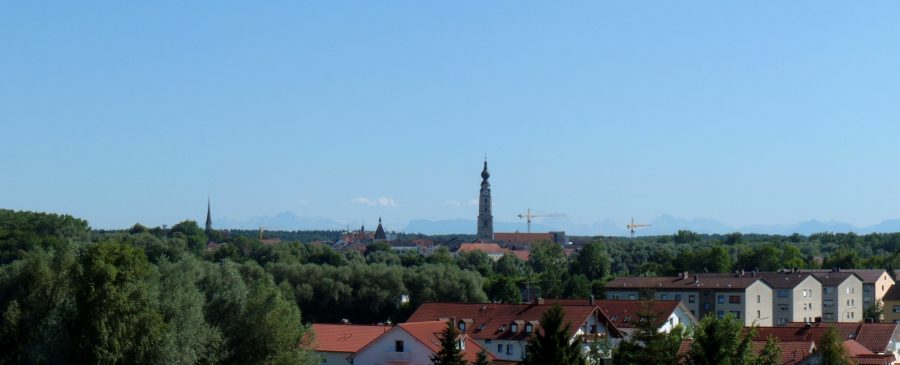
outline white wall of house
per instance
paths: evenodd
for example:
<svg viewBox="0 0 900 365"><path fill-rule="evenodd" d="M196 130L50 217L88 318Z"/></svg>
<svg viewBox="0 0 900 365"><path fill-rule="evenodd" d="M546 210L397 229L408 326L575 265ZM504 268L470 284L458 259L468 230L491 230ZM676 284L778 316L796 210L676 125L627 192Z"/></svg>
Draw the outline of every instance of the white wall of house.
<svg viewBox="0 0 900 365"><path fill-rule="evenodd" d="M348 358L353 353L335 352L316 352L320 357L319 364L324 365L350 365Z"/></svg>
<svg viewBox="0 0 900 365"><path fill-rule="evenodd" d="M358 352L353 358L352 365L431 365L430 357L433 353L430 349L397 326L378 338ZM403 341L403 352L398 352L396 346L396 341Z"/></svg>

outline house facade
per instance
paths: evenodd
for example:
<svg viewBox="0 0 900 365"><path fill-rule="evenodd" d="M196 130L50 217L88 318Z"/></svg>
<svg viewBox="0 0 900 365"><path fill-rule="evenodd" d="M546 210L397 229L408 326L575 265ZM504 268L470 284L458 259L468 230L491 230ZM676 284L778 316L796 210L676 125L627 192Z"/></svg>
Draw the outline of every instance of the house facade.
<svg viewBox="0 0 900 365"><path fill-rule="evenodd" d="M812 274L822 283L822 321L827 322L858 322L863 319L863 283L861 278L857 275L851 272L842 272L834 271L826 273L816 273Z"/></svg>
<svg viewBox="0 0 900 365"><path fill-rule="evenodd" d="M447 325L447 321L429 321L425 322L410 322L398 324L369 343L348 358L353 365L431 365L431 356L440 351L440 335ZM457 345L461 351L465 360L470 363L476 360L477 353L481 351L482 347L466 335L462 333L457 340ZM489 360L495 360L489 354Z"/></svg>
<svg viewBox="0 0 900 365"><path fill-rule="evenodd" d="M900 285L894 285L885 295L883 298L883 303L884 321L890 323L900 323Z"/></svg>
<svg viewBox="0 0 900 365"><path fill-rule="evenodd" d="M793 322L814 322L822 317L823 289L822 284L812 273L792 271L774 273L758 273L774 290L773 306L774 325L778 326Z"/></svg>
<svg viewBox="0 0 900 365"><path fill-rule="evenodd" d="M540 330L540 319L554 304L539 302L528 304L472 303L424 303L410 316L409 321L455 321L460 332L472 338L498 360L518 362L523 360L528 339L536 332ZM586 351L593 341L607 340L614 345L621 341L622 333L612 325L596 305L567 305L559 303L562 307L565 315L564 321L571 323L570 335L572 339L580 339L585 341L583 345Z"/></svg>
<svg viewBox="0 0 900 365"><path fill-rule="evenodd" d="M390 330L391 326L361 325L339 324L313 324L312 329L315 335L313 346L314 351L319 355L319 363L325 365L350 365L349 357L378 337Z"/></svg>
<svg viewBox="0 0 900 365"><path fill-rule="evenodd" d="M773 319L773 290L769 284L754 274L699 274L691 275L685 272L676 277L622 277L615 279L607 284L606 298L613 300L638 300L647 295L659 301L673 300L682 302L690 314L698 319L710 313L721 317L730 314L743 321L746 326L753 325L771 326Z"/></svg>

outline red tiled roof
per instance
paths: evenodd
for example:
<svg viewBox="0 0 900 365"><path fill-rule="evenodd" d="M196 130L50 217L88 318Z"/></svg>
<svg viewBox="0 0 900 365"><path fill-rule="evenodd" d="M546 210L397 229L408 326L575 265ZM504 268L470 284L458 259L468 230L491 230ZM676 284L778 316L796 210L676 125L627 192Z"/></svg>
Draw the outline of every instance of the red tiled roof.
<svg viewBox="0 0 900 365"><path fill-rule="evenodd" d="M447 321L427 321L425 322L409 322L398 324L398 327L410 334L410 335L430 349L434 353L441 351L441 336L447 325ZM470 363L474 363L478 354L483 348L468 336L463 334L465 342L465 349L462 351L463 359ZM488 360L492 360L495 358L487 350Z"/></svg>
<svg viewBox="0 0 900 365"><path fill-rule="evenodd" d="M600 309L610 322L614 324L617 328L634 328L639 318L638 313L647 309L653 312L656 316L657 325L662 325L673 313L680 303L680 301L657 301L649 302L630 300L598 300L594 302ZM650 302L650 308L644 307Z"/></svg>
<svg viewBox="0 0 900 365"><path fill-rule="evenodd" d="M509 252L516 256L521 260L524 261L528 261L530 257L530 253L529 251L521 250L512 250Z"/></svg>
<svg viewBox="0 0 900 365"><path fill-rule="evenodd" d="M458 253L468 252L479 251L483 252L487 254L502 254L508 251L495 243L463 243L457 250Z"/></svg>
<svg viewBox="0 0 900 365"><path fill-rule="evenodd" d="M530 336L525 330L525 323L532 323L535 328L546 310L552 308L553 304L510 304L488 303L432 303L422 303L409 319L410 322L422 321L445 320L453 318L460 320L471 320L466 329L465 333L474 338L481 339L494 339L523 340ZM563 305L565 321L571 323L570 335L574 335L596 310L600 314L600 320L609 322L596 306L574 305ZM518 322L517 333L510 332L510 325L514 322ZM610 333L619 336L620 334L614 326L609 326Z"/></svg>
<svg viewBox="0 0 900 365"><path fill-rule="evenodd" d="M890 365L895 364L894 361L895 359L893 355L876 355L862 355L854 357L851 357L855 364L860 365Z"/></svg>
<svg viewBox="0 0 900 365"><path fill-rule="evenodd" d="M842 346L846 351L849 356L853 357L861 355L870 355L874 353L865 347L856 341L852 340L846 340L842 342Z"/></svg>
<svg viewBox="0 0 900 365"><path fill-rule="evenodd" d="M794 365L799 363L810 355L815 347L813 342L809 341L779 341L778 346L781 350L781 365ZM678 352L680 354L689 354L692 345L692 341L686 340L681 343ZM767 341L753 341L753 350L756 355L760 354L765 346Z"/></svg>
<svg viewBox="0 0 900 365"><path fill-rule="evenodd" d="M759 327L755 340L765 340L770 334L782 341L788 341L805 340L818 341L819 337L833 325L836 329L840 338L844 340L854 340L874 353L884 353L891 341L893 334L897 329L898 324L886 323L814 323L808 327L803 323L792 322L780 327Z"/></svg>
<svg viewBox="0 0 900 365"><path fill-rule="evenodd" d="M550 233L494 233L494 240L509 243L518 243L531 244L538 241L552 241L553 237Z"/></svg>
<svg viewBox="0 0 900 365"><path fill-rule="evenodd" d="M314 350L322 352L332 352L355 353L376 338L389 330L391 326L359 325L331 324L313 324L312 328L315 334Z"/></svg>

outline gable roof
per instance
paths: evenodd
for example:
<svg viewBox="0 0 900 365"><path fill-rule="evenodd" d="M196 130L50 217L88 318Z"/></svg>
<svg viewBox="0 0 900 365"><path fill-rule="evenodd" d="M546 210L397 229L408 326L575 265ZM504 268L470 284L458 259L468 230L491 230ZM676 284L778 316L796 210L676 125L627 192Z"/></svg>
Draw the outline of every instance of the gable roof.
<svg viewBox="0 0 900 365"><path fill-rule="evenodd" d="M884 301L900 301L900 285L895 284L887 291L883 298Z"/></svg>
<svg viewBox="0 0 900 365"><path fill-rule="evenodd" d="M438 353L441 349L441 344L440 340L443 332L447 325L447 321L426 321L422 322L411 322L401 323L394 327L389 331L394 331L400 330L406 332L418 342L422 344L433 353ZM475 363L477 355L483 348L471 338L464 334L460 335L465 342L465 349L462 351L463 359L470 363ZM350 357L354 357L373 344L377 339L370 342ZM495 360L495 357L488 351L486 351L489 361ZM380 336L384 336L388 331Z"/></svg>
<svg viewBox="0 0 900 365"><path fill-rule="evenodd" d="M855 273L866 284L874 284L880 279L883 274L887 273L887 271L883 269L839 269L835 270L817 269L811 270L801 270L807 272L814 272L818 273L831 272L848 272Z"/></svg>
<svg viewBox="0 0 900 365"><path fill-rule="evenodd" d="M770 334L782 341L797 340L807 340L818 341L819 337L833 325L842 340L854 340L874 353L885 353L899 324L890 323L817 323L809 324L792 322L780 327L759 327L755 340L765 340Z"/></svg>
<svg viewBox="0 0 900 365"><path fill-rule="evenodd" d="M808 357L815 348L815 344L811 341L806 340L804 341L779 341L778 346L781 350L781 360L778 364L785 365L794 365L799 363ZM692 340L683 340L678 350L678 354L685 354L689 353L692 345ZM752 349L758 356L763 350L767 341L754 340L752 343Z"/></svg>
<svg viewBox="0 0 900 365"><path fill-rule="evenodd" d="M599 300L594 302L604 314L610 322L620 329L627 328L634 328L638 323L639 313L645 310L649 310L655 314L655 324L660 327L675 311L681 303L680 301L658 300L650 302L630 300ZM688 311L684 312L689 315Z"/></svg>
<svg viewBox="0 0 900 365"><path fill-rule="evenodd" d="M814 280L819 281L812 273L806 272L787 272L777 273L761 272L756 274L776 289L791 289L796 287L808 278L812 277Z"/></svg>
<svg viewBox="0 0 900 365"><path fill-rule="evenodd" d="M502 248L496 243L462 243L456 252L458 253L479 251L483 252L487 254L503 254L507 252L507 250Z"/></svg>
<svg viewBox="0 0 900 365"><path fill-rule="evenodd" d="M841 285L845 281L852 277L854 277L862 281L862 279L857 274L850 272L831 272L823 273L817 272L812 274L822 283L823 286L831 287L835 287Z"/></svg>
<svg viewBox="0 0 900 365"><path fill-rule="evenodd" d="M314 347L315 351L327 352L355 353L376 338L389 330L391 326L361 325L333 324L312 324L312 328L315 334L315 338Z"/></svg>
<svg viewBox="0 0 900 365"><path fill-rule="evenodd" d="M490 303L451 303L425 302L409 318L409 322L456 319L467 322L465 334L477 339L488 339L525 340L531 335L525 331L525 323L531 323L536 331L543 313L552 308L554 304L512 304ZM596 306L576 305L561 305L564 312L564 322L570 322L570 336L574 336L580 328L595 312L599 314L601 323L607 324L612 335L621 336L620 332L608 320L605 316ZM515 333L510 328L514 322L518 327Z"/></svg>
<svg viewBox="0 0 900 365"><path fill-rule="evenodd" d="M727 290L731 289L738 290L743 290L757 282L761 282L768 286L772 286L760 278L749 275L742 276L730 274L698 274L693 276L689 275L685 277L680 276L672 277L619 277L607 283L607 289L629 289L633 290L642 289L658 289L691 290L710 289Z"/></svg>

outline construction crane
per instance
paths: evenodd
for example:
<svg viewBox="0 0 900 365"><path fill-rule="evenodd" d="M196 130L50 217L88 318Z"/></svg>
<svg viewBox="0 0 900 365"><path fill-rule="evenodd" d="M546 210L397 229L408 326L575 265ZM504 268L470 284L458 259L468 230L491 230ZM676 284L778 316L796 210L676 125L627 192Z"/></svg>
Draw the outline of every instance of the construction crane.
<svg viewBox="0 0 900 365"><path fill-rule="evenodd" d="M627 225L626 226L630 232L632 240L634 238L635 234L635 230L639 228L648 227L652 225L650 224L636 224L634 223L634 219L632 216L631 221L631 223Z"/></svg>
<svg viewBox="0 0 900 365"><path fill-rule="evenodd" d="M565 214L532 214L529 207L525 214L518 214L518 218L523 219L521 218L526 218L527 224L527 232L531 234L531 228L532 222L534 218L543 217L565 217Z"/></svg>

